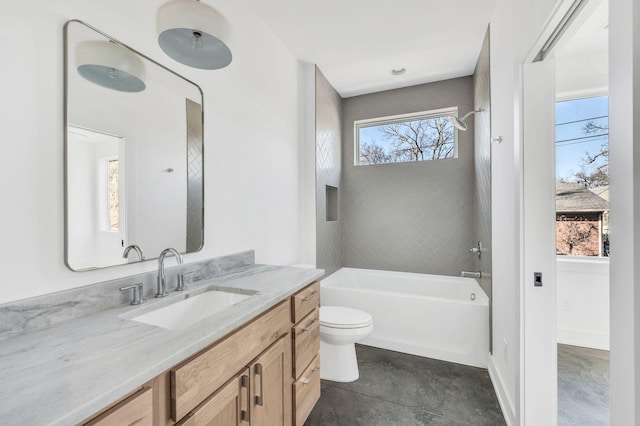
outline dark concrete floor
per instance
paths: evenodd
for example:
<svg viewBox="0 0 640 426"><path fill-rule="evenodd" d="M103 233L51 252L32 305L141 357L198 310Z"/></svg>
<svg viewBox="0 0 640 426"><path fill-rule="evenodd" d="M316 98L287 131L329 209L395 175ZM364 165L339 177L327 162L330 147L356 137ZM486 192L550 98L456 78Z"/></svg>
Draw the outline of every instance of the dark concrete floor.
<svg viewBox="0 0 640 426"><path fill-rule="evenodd" d="M492 386L487 370L360 345L356 345L361 379L352 383L342 383L322 381L322 396L304 426L353 426L358 425L377 426L444 425L458 426L463 425L504 425L505 422Z"/></svg>
<svg viewBox="0 0 640 426"><path fill-rule="evenodd" d="M608 425L610 421L609 406L609 352L601 350L558 344L558 426L579 425L583 426L594 425Z"/></svg>

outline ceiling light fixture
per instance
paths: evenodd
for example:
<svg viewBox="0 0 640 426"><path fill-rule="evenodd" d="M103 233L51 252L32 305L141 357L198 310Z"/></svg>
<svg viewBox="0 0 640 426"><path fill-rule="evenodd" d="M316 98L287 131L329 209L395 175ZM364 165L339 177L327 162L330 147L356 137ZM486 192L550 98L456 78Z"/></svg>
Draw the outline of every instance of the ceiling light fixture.
<svg viewBox="0 0 640 426"><path fill-rule="evenodd" d="M86 41L78 44L76 51L77 72L87 80L100 86L111 89L124 92L140 92L145 89L146 69L144 64L140 57L125 47L112 41Z"/></svg>
<svg viewBox="0 0 640 426"><path fill-rule="evenodd" d="M394 68L391 70L391 74L396 76L404 74L406 72L406 68L404 67L397 67L399 68Z"/></svg>
<svg viewBox="0 0 640 426"><path fill-rule="evenodd" d="M157 18L158 36L158 41L161 48L168 56L181 63L191 67L210 70L226 67L232 61L232 55L230 47L231 29L227 20L218 12L214 9L197 0L171 0L160 7Z"/></svg>

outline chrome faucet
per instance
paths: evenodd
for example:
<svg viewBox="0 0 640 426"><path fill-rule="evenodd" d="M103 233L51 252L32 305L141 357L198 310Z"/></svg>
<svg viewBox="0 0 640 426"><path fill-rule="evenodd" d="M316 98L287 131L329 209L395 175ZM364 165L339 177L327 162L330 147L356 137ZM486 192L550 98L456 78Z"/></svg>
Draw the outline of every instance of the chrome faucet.
<svg viewBox="0 0 640 426"><path fill-rule="evenodd" d="M126 259L128 259L129 251L134 250L137 254L139 258L139 261L143 261L146 259L142 250L138 245L133 244L128 246L127 246L124 251L122 257Z"/></svg>
<svg viewBox="0 0 640 426"><path fill-rule="evenodd" d="M157 292L155 296L157 298L164 297L168 295L166 288L166 279L164 269L164 259L169 253L175 256L178 264L182 264L182 258L179 252L172 248L168 248L163 250L160 254L158 258L158 265L157 288Z"/></svg>

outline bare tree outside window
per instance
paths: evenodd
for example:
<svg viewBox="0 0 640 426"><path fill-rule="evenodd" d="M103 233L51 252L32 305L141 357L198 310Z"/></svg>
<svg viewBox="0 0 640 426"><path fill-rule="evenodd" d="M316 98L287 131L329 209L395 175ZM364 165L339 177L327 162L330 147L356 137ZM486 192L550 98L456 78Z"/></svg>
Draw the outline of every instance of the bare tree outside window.
<svg viewBox="0 0 640 426"><path fill-rule="evenodd" d="M379 164L384 163L391 162L389 155L385 153L384 148L374 143L365 143L361 145L360 150L360 164Z"/></svg>
<svg viewBox="0 0 640 426"><path fill-rule="evenodd" d="M599 221L586 217L569 217L559 214L556 219L556 254L560 255L577 256L602 256L602 248L600 242L600 237Z"/></svg>
<svg viewBox="0 0 640 426"><path fill-rule="evenodd" d="M452 125L446 117L456 112L438 115L424 113L416 118L394 121L388 121L380 120L381 124L365 125L357 125L359 165L438 160L456 157L456 134Z"/></svg>
<svg viewBox="0 0 640 426"><path fill-rule="evenodd" d="M591 120L583 126L583 132L590 137L608 137L601 145L599 150L594 153L587 151L581 161L581 170L575 174L577 181L582 182L588 187L599 187L609 185L608 160L609 151L608 130L608 125L596 123L594 120Z"/></svg>

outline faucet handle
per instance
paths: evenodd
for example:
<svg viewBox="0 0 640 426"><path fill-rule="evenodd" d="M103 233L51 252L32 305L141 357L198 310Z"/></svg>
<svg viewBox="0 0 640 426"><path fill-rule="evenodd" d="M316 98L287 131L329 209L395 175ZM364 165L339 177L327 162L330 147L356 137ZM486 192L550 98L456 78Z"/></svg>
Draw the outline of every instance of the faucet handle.
<svg viewBox="0 0 640 426"><path fill-rule="evenodd" d="M134 290L133 291L133 299L131 303L133 305L139 305L144 303L147 301L144 299L143 290L143 283L139 283L128 286L122 287L121 286L120 291Z"/></svg>
<svg viewBox="0 0 640 426"><path fill-rule="evenodd" d="M186 286L185 281L186 276L190 276L193 272L194 271L189 271L187 272L182 272L178 274L177 279L177 286L175 290L176 291L183 291L189 288Z"/></svg>
<svg viewBox="0 0 640 426"><path fill-rule="evenodd" d="M469 257L472 257L474 254L478 256L479 259L483 250L482 251L482 246L480 241L478 241L478 243L476 247L473 247L468 250L469 254Z"/></svg>

